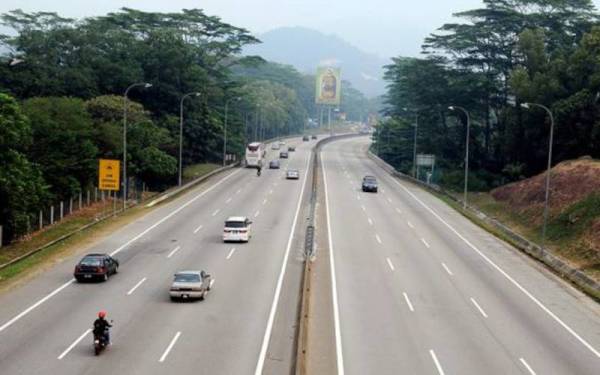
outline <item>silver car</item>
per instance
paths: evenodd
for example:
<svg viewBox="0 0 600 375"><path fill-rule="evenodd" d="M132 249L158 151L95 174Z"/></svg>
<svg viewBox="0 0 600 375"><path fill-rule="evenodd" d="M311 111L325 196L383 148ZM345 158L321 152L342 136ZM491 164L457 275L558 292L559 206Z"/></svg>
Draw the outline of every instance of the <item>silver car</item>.
<svg viewBox="0 0 600 375"><path fill-rule="evenodd" d="M286 179L299 179L299 171L296 169L288 169L286 173Z"/></svg>
<svg viewBox="0 0 600 375"><path fill-rule="evenodd" d="M179 271L174 276L174 280L170 288L169 293L171 300L186 299L198 299L203 300L206 295L211 288L212 282L212 276L204 271Z"/></svg>

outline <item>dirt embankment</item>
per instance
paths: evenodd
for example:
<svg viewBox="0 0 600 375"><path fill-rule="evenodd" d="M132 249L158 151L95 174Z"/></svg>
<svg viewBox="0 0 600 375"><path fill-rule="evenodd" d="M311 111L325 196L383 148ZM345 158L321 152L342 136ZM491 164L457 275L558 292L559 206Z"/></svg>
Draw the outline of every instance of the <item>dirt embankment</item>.
<svg viewBox="0 0 600 375"><path fill-rule="evenodd" d="M569 258L576 265L583 269L589 269L600 272L600 160L594 160L588 157L559 163L552 168L550 190L550 204L548 228L548 238L559 254ZM492 197L507 209L520 216L526 218L531 230L537 230L542 225L545 194L545 172L534 177L500 187L491 192Z"/></svg>

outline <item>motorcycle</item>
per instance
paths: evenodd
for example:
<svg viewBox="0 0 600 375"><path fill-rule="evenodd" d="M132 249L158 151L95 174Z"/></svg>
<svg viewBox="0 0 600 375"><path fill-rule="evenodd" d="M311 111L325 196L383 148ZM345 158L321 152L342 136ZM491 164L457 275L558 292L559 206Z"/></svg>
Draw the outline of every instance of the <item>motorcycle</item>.
<svg viewBox="0 0 600 375"><path fill-rule="evenodd" d="M261 168L258 168L257 171L257 176L260 176L261 174Z"/></svg>
<svg viewBox="0 0 600 375"><path fill-rule="evenodd" d="M109 330L107 327L102 334L100 334L94 333L94 352L96 356L100 354L109 344Z"/></svg>

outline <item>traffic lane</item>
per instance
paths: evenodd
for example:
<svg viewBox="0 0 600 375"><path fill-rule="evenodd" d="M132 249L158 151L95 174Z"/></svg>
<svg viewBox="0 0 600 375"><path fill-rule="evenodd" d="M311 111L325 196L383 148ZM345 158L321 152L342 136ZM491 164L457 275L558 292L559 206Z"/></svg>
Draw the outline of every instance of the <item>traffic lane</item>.
<svg viewBox="0 0 600 375"><path fill-rule="evenodd" d="M382 261L388 259L388 274L392 279L390 287L392 297L404 302L413 313L409 317L417 336L421 336L425 346L420 348L422 354L427 355L428 351L433 348L444 367L451 372L469 374L479 374L483 372L500 373L520 373L513 357L497 346L496 338L488 332L479 312L474 309L470 297L456 288L438 261L432 256L429 242L409 227L382 193L361 193L359 187L354 184L352 194L361 196L360 206L365 208L361 214L364 225L377 235L380 240L379 247L386 250L384 254L378 254ZM357 159L347 156L339 163L354 177L356 173L361 173L364 168ZM464 361L462 355L455 355L464 352L478 353L468 361ZM433 364L429 359L429 365Z"/></svg>
<svg viewBox="0 0 600 375"><path fill-rule="evenodd" d="M222 229L223 228L219 228L219 234L220 232ZM97 311L97 309L95 308L92 310ZM93 316L91 314L88 316ZM71 270L68 271L71 272ZM38 332L39 334L39 331Z"/></svg>
<svg viewBox="0 0 600 375"><path fill-rule="evenodd" d="M467 293L479 295L486 305L495 312L495 319L488 321L488 325L504 344L514 349L515 355L526 355L533 368L539 367L553 372L564 373L593 373L598 365L598 358L570 332L561 325L501 273L438 220L432 219L423 206L413 208L408 205L407 213L413 216L413 221L422 223L422 227L430 229L432 236L439 236L439 247L444 257L455 263L464 265L464 274L470 276L470 280L460 284ZM546 293L534 297L542 300L543 307L550 306L553 314L560 312L560 319L562 323L568 318L577 317L565 324L570 328L576 325L581 327L576 335L586 334L584 339L594 347L599 328L598 317L588 304L576 298L563 287L555 286L559 281L543 272L513 250L509 249L499 241L454 212L446 211L444 220L458 229L462 235L495 264L499 263L502 270L510 270L510 278L523 285L529 294L531 282L538 289L546 289ZM385 192L396 194L398 199L406 199L397 188ZM383 181L392 179L374 165ZM437 201L432 196L421 194L427 201ZM548 298L549 293L558 298ZM371 160L364 159L368 164Z"/></svg>
<svg viewBox="0 0 600 375"><path fill-rule="evenodd" d="M336 162L338 156L335 147L335 142L323 148L321 152L330 213L330 226L336 274L342 349L345 372L351 374L375 373L379 374L412 373L428 373L429 366L426 360L422 336L413 330L411 317L403 298L399 299L395 294L389 276L389 269L383 254L386 249L375 239L375 234L365 221L359 219L364 216L359 207L355 190L350 187L346 177Z"/></svg>
<svg viewBox="0 0 600 375"><path fill-rule="evenodd" d="M352 237L352 233L358 233L377 240L369 248L369 256L378 258L379 268L365 267L364 272L386 275L385 280L374 284L374 288L386 287L386 293L379 297L384 300L394 300L407 314L404 318L410 326L404 336L412 337L417 346L418 356L410 355L404 362L412 363L417 357L422 368L412 368L412 373L427 373L434 369L428 350L435 350L444 366L457 373L478 374L486 371L494 373L519 373L510 358L497 350L494 338L490 336L482 325L480 318L465 302L465 297L457 292L438 265L432 262L421 239L411 235L407 226L397 220L395 211L380 194L362 193L352 177L347 190L343 187L347 179L343 174L341 186L336 192L341 202L355 200L355 212L346 214L363 223L363 230L357 229L350 231L344 237L353 239L349 244L356 242ZM399 369L398 365L390 361L365 364L363 369L354 363L356 354L345 356L347 371L379 373L396 373ZM338 157L341 168L353 176L358 170L362 170L357 160L346 154L343 159ZM446 353L455 350L463 352L476 352L477 356L468 361L451 362ZM384 343L391 356L402 349ZM374 305L370 303L366 308L356 310L367 316ZM359 347L364 338L350 344ZM340 305L343 328L344 307ZM338 275L343 271L344 267L337 267ZM340 284L340 296L344 293ZM368 264L364 259L359 264ZM376 336L372 340L381 340Z"/></svg>
<svg viewBox="0 0 600 375"><path fill-rule="evenodd" d="M173 314L171 310L179 311L178 306L168 303L155 308L169 310L145 317L136 325L128 324L127 329L133 332L143 331L145 325L158 325L169 315L169 330L181 332L180 338L163 365L182 373L194 373L201 367L205 373L251 373L254 367L264 329L263 323L266 319L274 285L282 259L282 249L286 241L293 211L286 208L295 200L290 198L290 194L297 194L297 186L289 190L279 189L273 193L273 203L263 208L264 212L255 221L255 237L247 244L222 244L219 237L211 236L209 250L219 254L221 261L211 266L211 273L216 279L214 288L203 303L197 309L186 309L183 315ZM138 359L130 360L131 353L123 351L115 362L119 364L118 371L124 373L164 373L164 368L140 354ZM227 261L228 247L235 247L238 251ZM159 341L164 342L174 332L165 332ZM263 196L258 195L253 204L257 204ZM99 373L104 369L98 368L90 373ZM158 347L148 351L155 352L161 348L157 343ZM185 263L193 265L194 258ZM125 332L125 337L135 336ZM264 188L261 194L269 194ZM230 360L233 352L236 360Z"/></svg>

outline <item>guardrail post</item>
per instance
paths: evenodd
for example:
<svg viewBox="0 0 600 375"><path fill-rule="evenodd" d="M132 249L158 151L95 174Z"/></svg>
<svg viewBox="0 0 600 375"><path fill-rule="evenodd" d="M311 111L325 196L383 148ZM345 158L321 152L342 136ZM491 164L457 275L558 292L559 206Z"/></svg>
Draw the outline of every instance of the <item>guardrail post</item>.
<svg viewBox="0 0 600 375"><path fill-rule="evenodd" d="M43 227L43 210L40 210L39 215L39 229L40 231Z"/></svg>
<svg viewBox="0 0 600 375"><path fill-rule="evenodd" d="M2 247L2 243L3 237L2 238L3 231L3 227L4 226L0 225L0 248Z"/></svg>
<svg viewBox="0 0 600 375"><path fill-rule="evenodd" d="M64 216L64 205L62 200L60 203L60 220L62 220Z"/></svg>
<svg viewBox="0 0 600 375"><path fill-rule="evenodd" d="M94 202L97 202L98 200L98 188L96 187L94 187Z"/></svg>
<svg viewBox="0 0 600 375"><path fill-rule="evenodd" d="M55 206L51 205L50 210L50 224L51 226L54 222L54 207Z"/></svg>
<svg viewBox="0 0 600 375"><path fill-rule="evenodd" d="M90 204L90 190L87 190L86 203L87 206L91 205Z"/></svg>
<svg viewBox="0 0 600 375"><path fill-rule="evenodd" d="M70 197L69 210L69 214L71 214L73 210L73 199L74 198Z"/></svg>
<svg viewBox="0 0 600 375"><path fill-rule="evenodd" d="M81 210L82 206L82 192L79 192L78 203L78 210Z"/></svg>
<svg viewBox="0 0 600 375"><path fill-rule="evenodd" d="M105 193L103 189L101 192L101 201L104 202L105 200Z"/></svg>

